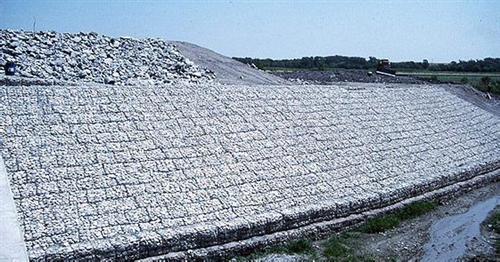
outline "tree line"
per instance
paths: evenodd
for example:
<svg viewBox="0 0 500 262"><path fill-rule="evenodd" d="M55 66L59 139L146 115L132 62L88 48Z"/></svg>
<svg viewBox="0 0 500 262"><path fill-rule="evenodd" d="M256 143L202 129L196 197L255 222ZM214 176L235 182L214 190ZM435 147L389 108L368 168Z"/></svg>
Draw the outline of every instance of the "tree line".
<svg viewBox="0 0 500 262"><path fill-rule="evenodd" d="M377 67L378 59L375 57L370 57L366 59L362 57L352 57L335 55L323 57L319 56L313 57L305 57L294 59L265 59L251 58L247 57L243 58L233 57L234 59L247 64L253 64L261 69L273 69L277 68L292 69L323 70L327 70L331 68L356 69L373 69ZM486 58L484 59L461 61L453 61L449 63L430 63L425 59L421 62L408 61L402 62L391 62L391 67L397 69L418 70L441 71L472 72L500 72L500 58Z"/></svg>

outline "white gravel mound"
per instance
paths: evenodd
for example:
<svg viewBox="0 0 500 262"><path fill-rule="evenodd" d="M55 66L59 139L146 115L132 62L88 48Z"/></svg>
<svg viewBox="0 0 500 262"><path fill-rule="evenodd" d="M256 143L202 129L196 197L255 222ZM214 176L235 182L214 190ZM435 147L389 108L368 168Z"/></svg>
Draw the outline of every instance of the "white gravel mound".
<svg viewBox="0 0 500 262"><path fill-rule="evenodd" d="M94 33L80 33L76 34L49 32L32 32L5 30L0 30L0 68L8 61L16 62L18 75L25 77L36 77L45 79L105 83L114 83L122 85L128 85L140 83L160 84L182 82L197 83L206 82L214 78L214 74L208 70L202 69L179 53L172 45L163 40L157 39L135 39L127 37L114 38Z"/></svg>

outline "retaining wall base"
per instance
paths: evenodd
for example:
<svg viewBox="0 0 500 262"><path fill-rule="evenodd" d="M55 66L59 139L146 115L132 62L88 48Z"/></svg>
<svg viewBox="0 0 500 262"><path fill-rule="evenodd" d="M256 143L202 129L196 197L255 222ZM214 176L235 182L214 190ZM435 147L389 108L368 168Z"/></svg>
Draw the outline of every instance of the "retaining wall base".
<svg viewBox="0 0 500 262"><path fill-rule="evenodd" d="M169 253L165 255L151 257L139 260L137 261L186 261L226 260L236 256L247 255L260 249L272 246L277 246L287 241L302 238L307 238L316 240L324 238L331 234L346 231L355 227L370 219L394 212L410 204L427 200L444 200L451 199L486 185L500 182L500 168L496 170L476 176L470 179L452 184L421 195L409 198L385 207L375 209L341 218L311 224L306 226L264 235L252 237L247 239L203 248Z"/></svg>

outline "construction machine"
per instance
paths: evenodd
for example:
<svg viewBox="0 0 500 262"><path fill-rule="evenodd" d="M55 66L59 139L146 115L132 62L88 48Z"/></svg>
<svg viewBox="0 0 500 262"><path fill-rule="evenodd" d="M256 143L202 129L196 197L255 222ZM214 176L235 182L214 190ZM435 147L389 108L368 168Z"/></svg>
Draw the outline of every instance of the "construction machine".
<svg viewBox="0 0 500 262"><path fill-rule="evenodd" d="M396 76L396 71L390 68L390 63L388 59L379 59L378 62L376 72L378 74L394 77Z"/></svg>

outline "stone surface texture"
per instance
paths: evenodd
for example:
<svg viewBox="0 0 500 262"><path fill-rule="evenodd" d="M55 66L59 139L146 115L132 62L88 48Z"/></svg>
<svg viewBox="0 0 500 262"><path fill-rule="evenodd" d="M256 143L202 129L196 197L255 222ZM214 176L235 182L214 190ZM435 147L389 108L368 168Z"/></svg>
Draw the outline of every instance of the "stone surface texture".
<svg viewBox="0 0 500 262"><path fill-rule="evenodd" d="M120 85L151 84L159 84L185 82L194 83L205 83L216 76L210 71L199 67L185 57L172 45L161 39L136 39L128 37L113 38L95 33L80 33L76 34L49 32L34 32L6 30L0 30L0 68L3 74L3 67L7 61L13 61L17 64L18 75L25 77L35 77L47 80L60 80L80 82L114 83Z"/></svg>
<svg viewBox="0 0 500 262"><path fill-rule="evenodd" d="M34 261L60 259L134 259L220 244L299 227L380 207L470 178L486 170L494 170L500 168L500 119L436 86L363 84L335 86L230 86L218 85L110 86L90 84L77 86L5 86L0 88L0 147L18 211L30 259Z"/></svg>

